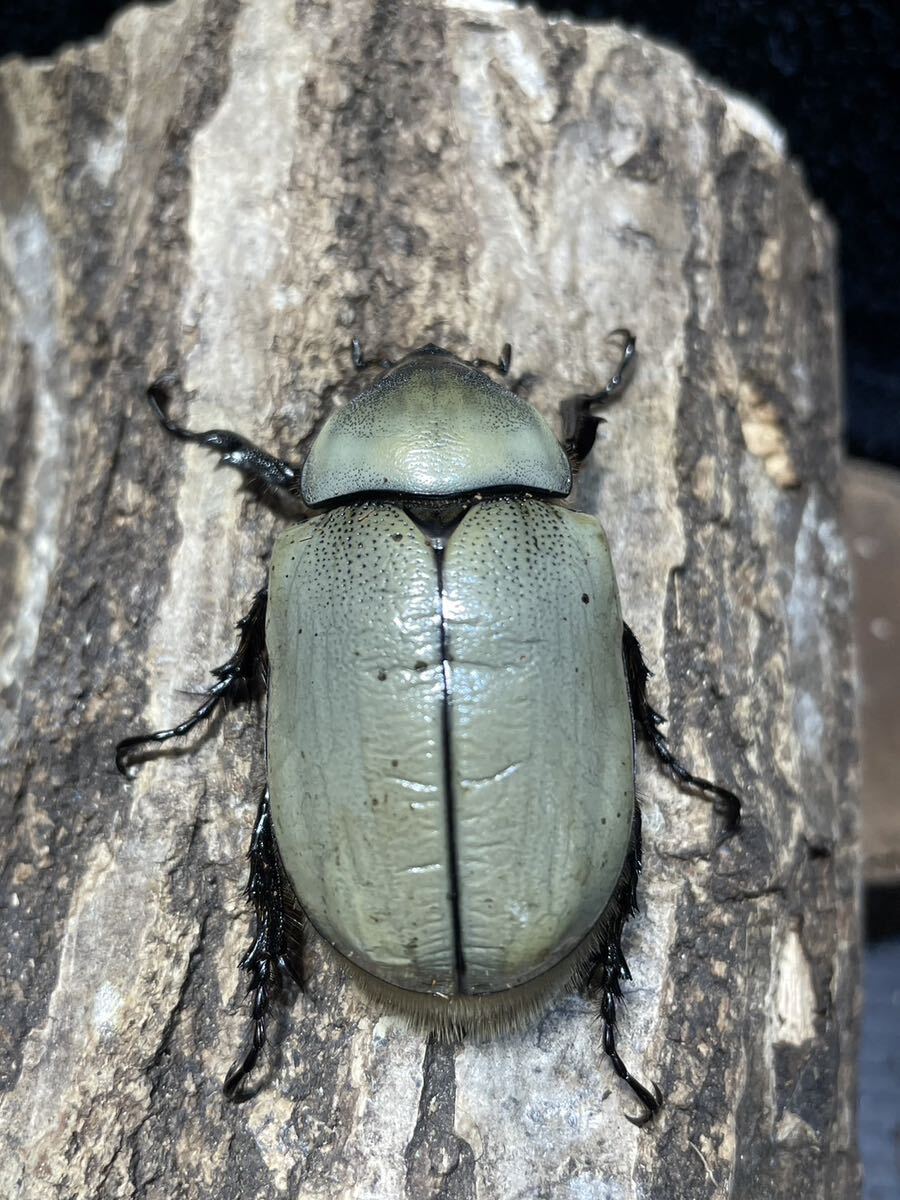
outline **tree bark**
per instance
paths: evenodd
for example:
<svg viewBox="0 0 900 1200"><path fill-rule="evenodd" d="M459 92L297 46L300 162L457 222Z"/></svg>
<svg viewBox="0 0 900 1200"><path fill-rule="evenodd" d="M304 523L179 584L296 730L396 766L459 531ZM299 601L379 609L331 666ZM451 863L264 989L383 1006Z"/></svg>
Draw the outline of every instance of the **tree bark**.
<svg viewBox="0 0 900 1200"><path fill-rule="evenodd" d="M615 26L585 27L490 2L409 4L372 0L180 0L123 14L102 39L40 63L7 62L0 70L2 589L5 991L0 1173L3 1195L27 1197L593 1198L852 1197L858 1186L854 1120L859 911L848 561L836 526L840 419L834 235L765 115L699 77L684 57ZM248 939L244 856L264 765L260 714L230 713L191 754L160 755L127 785L112 767L117 739L180 719L234 645L233 625L263 581L272 540L283 520L203 451L165 438L142 399L148 379L172 364L192 391L186 423L234 429L289 456L352 391L349 338L397 355L431 339L464 355L493 356L508 338L535 402L555 421L559 398L603 383L615 360L605 332L624 325L638 331L639 367L579 481L575 503L606 522L627 617L646 651L673 746L694 768L742 792L744 832L720 847L709 807L681 792L642 754L638 780L646 819L642 911L625 932L632 973L619 1039L625 1062L667 1096L660 1116L641 1132L624 1120L633 1100L611 1071L591 1004L572 995L524 1034L437 1048L366 1005L330 963L312 955L306 992L277 1018L265 1088L243 1107L224 1104L219 1084L247 1029L236 960Z"/></svg>

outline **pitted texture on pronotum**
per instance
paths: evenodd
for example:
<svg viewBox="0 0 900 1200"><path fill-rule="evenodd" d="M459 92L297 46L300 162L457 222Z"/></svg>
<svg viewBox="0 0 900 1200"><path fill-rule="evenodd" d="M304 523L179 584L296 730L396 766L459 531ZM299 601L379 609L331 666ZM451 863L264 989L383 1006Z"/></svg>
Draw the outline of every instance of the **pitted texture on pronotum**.
<svg viewBox="0 0 900 1200"><path fill-rule="evenodd" d="M270 576L267 639L271 664L268 745L272 813L284 868L311 923L343 956L387 985L445 997L507 992L514 1016L516 988L550 971L585 940L610 901L630 846L634 797L631 719L622 656L622 621L607 543L599 521L549 502L519 498L488 501L471 508L438 549L399 505L375 503L337 508L283 534L276 545Z"/></svg>
<svg viewBox="0 0 900 1200"><path fill-rule="evenodd" d="M327 420L308 454L302 473L302 498L313 507L340 497L386 492L433 496L459 496L482 489L521 488L561 496L571 491L571 465L547 423L532 405L466 363L445 354L427 357L418 353L389 370L372 386Z"/></svg>

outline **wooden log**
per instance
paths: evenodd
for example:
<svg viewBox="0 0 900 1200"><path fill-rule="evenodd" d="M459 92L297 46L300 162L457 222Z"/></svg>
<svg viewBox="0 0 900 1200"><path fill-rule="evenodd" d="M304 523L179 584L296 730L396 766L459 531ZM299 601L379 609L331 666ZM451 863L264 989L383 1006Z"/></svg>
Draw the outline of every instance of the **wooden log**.
<svg viewBox="0 0 900 1200"><path fill-rule="evenodd" d="M700 77L682 56L614 26L583 27L500 4L182 0L121 15L102 39L43 62L0 67L0 447L3 457L0 606L6 969L0 1175L4 1195L27 1197L567 1198L852 1197L858 1185L854 1119L859 914L848 564L837 526L840 405L834 235L766 116ZM559 398L603 381L615 357L603 335L625 324L639 333L639 367L577 486L577 506L601 514L610 536L626 617L643 643L674 748L696 767L745 795L744 832L721 847L707 805L681 792L642 755L639 778L646 822L642 909L624 944L634 974L619 1037L625 1061L666 1093L665 1109L641 1132L624 1120L632 1101L603 1056L594 1009L579 995L560 1001L532 1030L486 1042L432 1047L393 1018L372 1012L329 962L312 961L306 993L278 1017L265 1088L243 1107L225 1105L219 1085L247 1028L235 963L248 937L244 854L263 769L261 716L229 715L192 753L160 756L127 785L113 770L113 744L127 732L180 718L234 644L233 624L261 582L279 517L202 451L164 438L142 399L149 378L171 364L186 378L193 427L231 427L284 454L300 449L332 405L352 394L348 341L399 353L428 340L488 357L509 338L536 403L554 419Z"/></svg>

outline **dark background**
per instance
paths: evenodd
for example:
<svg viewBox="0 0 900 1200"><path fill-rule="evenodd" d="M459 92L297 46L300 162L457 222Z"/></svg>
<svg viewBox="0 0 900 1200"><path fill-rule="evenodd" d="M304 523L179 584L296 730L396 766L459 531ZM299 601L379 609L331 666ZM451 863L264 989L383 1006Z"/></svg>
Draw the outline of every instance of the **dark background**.
<svg viewBox="0 0 900 1200"><path fill-rule="evenodd" d="M898 195L897 103L900 98L900 4L895 0L832 0L772 2L768 0L685 0L617 0L607 3L543 3L539 8L594 20L614 18L687 51L704 71L759 102L787 132L792 154L801 162L813 194L823 202L839 226L847 385L847 442L850 453L900 466L900 286L897 275L900 258L900 199Z"/></svg>
<svg viewBox="0 0 900 1200"><path fill-rule="evenodd" d="M897 193L897 124L895 113L900 83L900 3L883 0L819 0L814 4L792 0L777 5L769 0L685 0L626 0L559 4L551 1L535 7L591 20L617 19L686 50L707 73L760 102L787 131L792 153L801 161L813 193L824 202L840 228L847 394L847 445L852 454L900 466L900 288L897 277L900 254L900 200ZM0 0L0 57L15 52L30 56L49 56L65 43L100 34L113 13L125 6L120 0Z"/></svg>

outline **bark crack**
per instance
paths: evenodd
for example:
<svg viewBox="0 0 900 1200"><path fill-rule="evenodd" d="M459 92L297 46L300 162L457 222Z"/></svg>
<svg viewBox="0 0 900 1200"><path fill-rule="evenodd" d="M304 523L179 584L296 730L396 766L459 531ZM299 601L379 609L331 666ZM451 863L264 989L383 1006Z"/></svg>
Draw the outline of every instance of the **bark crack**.
<svg viewBox="0 0 900 1200"><path fill-rule="evenodd" d="M456 1086L455 1061L457 1045L440 1042L433 1035L427 1042L423 1066L423 1081L415 1130L405 1151L406 1171L406 1195L412 1200L475 1200L474 1154L471 1145L455 1133Z"/></svg>

